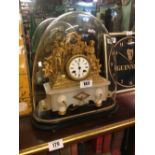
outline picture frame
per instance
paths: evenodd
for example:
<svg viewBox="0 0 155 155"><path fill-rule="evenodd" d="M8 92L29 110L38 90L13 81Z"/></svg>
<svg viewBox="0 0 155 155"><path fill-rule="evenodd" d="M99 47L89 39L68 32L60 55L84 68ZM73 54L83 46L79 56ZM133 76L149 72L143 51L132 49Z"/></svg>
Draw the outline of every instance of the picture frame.
<svg viewBox="0 0 155 155"><path fill-rule="evenodd" d="M105 65L106 71L105 75L106 73L105 77L111 81L111 88L109 89L113 89L114 86L117 85L117 93L125 92L135 90L135 32L130 31L127 31L123 32L113 32L108 34L110 35L105 34L104 37L104 46L106 62ZM114 65L113 59L113 55L117 56L116 57L116 65Z"/></svg>

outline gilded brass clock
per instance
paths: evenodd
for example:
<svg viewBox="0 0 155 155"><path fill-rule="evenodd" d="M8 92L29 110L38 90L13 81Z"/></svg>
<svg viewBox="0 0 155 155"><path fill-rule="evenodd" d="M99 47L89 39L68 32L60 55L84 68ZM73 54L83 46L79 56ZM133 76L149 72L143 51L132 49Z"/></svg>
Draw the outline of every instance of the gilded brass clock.
<svg viewBox="0 0 155 155"><path fill-rule="evenodd" d="M74 80L82 80L88 77L88 76L90 72L90 63L88 59L85 55L76 55L72 57L71 57L68 62L67 61L66 68L67 74L69 77L70 78Z"/></svg>

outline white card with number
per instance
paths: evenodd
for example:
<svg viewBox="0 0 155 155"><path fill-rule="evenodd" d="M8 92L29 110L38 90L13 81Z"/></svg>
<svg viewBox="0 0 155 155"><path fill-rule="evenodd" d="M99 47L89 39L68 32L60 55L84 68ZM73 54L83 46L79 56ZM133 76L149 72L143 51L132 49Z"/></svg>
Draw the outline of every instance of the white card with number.
<svg viewBox="0 0 155 155"><path fill-rule="evenodd" d="M116 37L110 37L112 38L107 38L107 43L109 44L116 43Z"/></svg>
<svg viewBox="0 0 155 155"><path fill-rule="evenodd" d="M80 81L80 88L85 88L92 87L93 83L93 81L91 80L83 80L85 81Z"/></svg>
<svg viewBox="0 0 155 155"><path fill-rule="evenodd" d="M55 140L48 143L49 152L50 151L52 151L60 149L64 147L63 142L63 140L61 139L57 139L59 140Z"/></svg>

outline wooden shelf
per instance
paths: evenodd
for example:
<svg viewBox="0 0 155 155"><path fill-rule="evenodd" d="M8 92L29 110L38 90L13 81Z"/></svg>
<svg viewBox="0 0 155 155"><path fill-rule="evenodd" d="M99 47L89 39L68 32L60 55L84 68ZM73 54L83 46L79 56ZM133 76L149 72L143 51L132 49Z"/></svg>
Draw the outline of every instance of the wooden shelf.
<svg viewBox="0 0 155 155"><path fill-rule="evenodd" d="M71 143L76 142L85 141L95 137L98 135L102 135L108 132L113 132L113 131L132 126L134 126L135 122L135 106L134 91L123 93L117 95L117 101L118 107L115 112L112 113L108 116L99 116L85 122L84 121L79 124L75 124L74 126L65 127L57 130L53 133L52 131L46 131L37 129L32 126L31 120L31 116L27 117L24 117L20 118L19 130L19 134L20 140L19 138L20 146L20 155L26 155L43 151L47 151L48 149L48 142L61 138L62 138L65 146Z"/></svg>

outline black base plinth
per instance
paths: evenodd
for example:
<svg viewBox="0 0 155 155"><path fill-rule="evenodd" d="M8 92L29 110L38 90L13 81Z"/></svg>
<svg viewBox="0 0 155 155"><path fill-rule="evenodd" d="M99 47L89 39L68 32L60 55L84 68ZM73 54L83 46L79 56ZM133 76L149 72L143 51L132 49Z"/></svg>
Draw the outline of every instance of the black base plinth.
<svg viewBox="0 0 155 155"><path fill-rule="evenodd" d="M32 122L34 126L40 129L49 130L55 130L59 128L62 128L68 126L73 125L76 123L78 123L86 121L95 117L103 115L105 117L107 117L113 113L117 108L117 104L115 104L112 98L108 98L107 101L103 101L102 106L100 107L96 107L93 101L89 101L89 103L79 107L74 107L72 106L68 107L66 114L62 116L57 113L58 112L47 111L43 113L40 114L38 118L42 119L40 120L44 120L46 121L41 121L37 119L35 118L37 117L33 117ZM80 115L88 112L92 112L90 111L95 111L89 114L84 115ZM105 109L109 107L109 106L113 108L107 109L109 110L104 110ZM54 121L57 119L59 119L59 121ZM71 116L76 116L75 115L79 117L73 117ZM65 120L64 119L64 118L70 118ZM100 109L101 109L101 111L97 111ZM115 106L112 106L113 105ZM102 110L103 109L103 112Z"/></svg>

